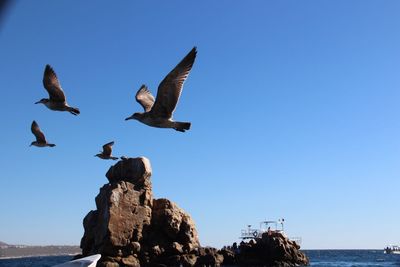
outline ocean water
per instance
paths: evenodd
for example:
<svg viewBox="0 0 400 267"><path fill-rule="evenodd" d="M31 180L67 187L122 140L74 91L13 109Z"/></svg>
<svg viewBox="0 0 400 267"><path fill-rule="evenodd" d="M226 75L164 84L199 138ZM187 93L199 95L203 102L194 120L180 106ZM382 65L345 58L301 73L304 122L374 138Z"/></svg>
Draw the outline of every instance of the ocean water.
<svg viewBox="0 0 400 267"><path fill-rule="evenodd" d="M49 267L72 260L73 256L40 256L36 257L17 258L11 259L0 259L0 267Z"/></svg>
<svg viewBox="0 0 400 267"><path fill-rule="evenodd" d="M383 253L383 250L308 250L304 251L310 260L310 266L315 267L375 267L400 266L400 255L392 255L394 254L387 255ZM0 259L0 267L47 267L66 262L72 259L72 256L47 256L45 257L35 257L12 259Z"/></svg>
<svg viewBox="0 0 400 267"><path fill-rule="evenodd" d="M309 257L310 261L310 266L315 267L375 267L400 266L400 255L390 254L384 254L383 250L305 250L304 253Z"/></svg>

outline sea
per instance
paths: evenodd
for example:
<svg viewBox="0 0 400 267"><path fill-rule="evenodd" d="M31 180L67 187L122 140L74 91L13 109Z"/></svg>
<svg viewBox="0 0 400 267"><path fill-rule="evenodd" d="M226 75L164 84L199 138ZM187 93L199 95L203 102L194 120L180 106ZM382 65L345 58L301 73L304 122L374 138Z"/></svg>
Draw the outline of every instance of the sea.
<svg viewBox="0 0 400 267"><path fill-rule="evenodd" d="M384 254L382 250L304 250L303 252L310 258L310 266L315 267L373 267L400 266L400 255L390 254ZM54 265L66 262L72 259L72 256L45 256L41 257L32 257L9 259L0 259L0 267L50 267Z"/></svg>

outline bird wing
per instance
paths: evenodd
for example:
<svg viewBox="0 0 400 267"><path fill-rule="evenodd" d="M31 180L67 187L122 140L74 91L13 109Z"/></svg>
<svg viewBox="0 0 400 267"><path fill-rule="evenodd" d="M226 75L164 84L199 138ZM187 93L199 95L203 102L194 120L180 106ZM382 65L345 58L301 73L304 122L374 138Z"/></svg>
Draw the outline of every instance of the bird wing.
<svg viewBox="0 0 400 267"><path fill-rule="evenodd" d="M66 98L60 84L56 74L51 66L47 64L45 68L43 80L43 84L46 90L48 91L50 99L51 100L59 102L65 102Z"/></svg>
<svg viewBox="0 0 400 267"><path fill-rule="evenodd" d="M43 133L40 129L39 126L36 121L33 121L31 126L31 130L32 132L35 136L38 143L47 143L45 137Z"/></svg>
<svg viewBox="0 0 400 267"><path fill-rule="evenodd" d="M114 141L108 143L104 145L103 146L103 155L107 156L111 156L112 152L112 146L114 145Z"/></svg>
<svg viewBox="0 0 400 267"><path fill-rule="evenodd" d="M142 85L141 87L136 94L136 96L135 97L137 102L143 107L145 112L147 112L151 110L155 101L154 97L148 89L146 85Z"/></svg>
<svg viewBox="0 0 400 267"><path fill-rule="evenodd" d="M195 46L182 60L163 80L159 85L156 100L151 111L155 116L166 118L171 118L176 106L180 96L183 86L184 81L186 80L193 65L197 52Z"/></svg>

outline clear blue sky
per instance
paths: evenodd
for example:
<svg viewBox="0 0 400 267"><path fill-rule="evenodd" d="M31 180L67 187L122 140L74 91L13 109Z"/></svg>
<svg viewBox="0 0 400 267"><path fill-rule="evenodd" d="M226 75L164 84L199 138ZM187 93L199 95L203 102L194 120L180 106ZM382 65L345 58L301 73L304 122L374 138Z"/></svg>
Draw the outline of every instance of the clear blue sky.
<svg viewBox="0 0 400 267"><path fill-rule="evenodd" d="M104 175L113 162L100 160L94 156L104 143L115 140L114 155L145 156L152 160L154 196L169 198L191 214L196 223L202 244L219 247L234 242L247 224L257 225L261 220L285 218L287 234L303 237L303 248L381 248L389 243L400 243L398 201L400 182L400 2L396 1L126 1L48 1L19 1L10 7L0 27L0 116L3 126L0 132L2 142L0 188L0 241L16 244L78 244L83 234L82 219L95 205L94 198L107 181ZM186 83L174 117L179 120L192 122L192 129L185 133L148 127L136 121L125 122L124 118L141 109L133 97L141 84L146 83L155 95L159 82L195 44L198 48L197 59ZM80 108L82 114L76 117L68 113L53 112L35 102L47 95L41 83L45 64L51 64L57 73L70 104ZM28 146L34 138L30 131L31 120L37 120L49 141L58 144L53 150Z"/></svg>

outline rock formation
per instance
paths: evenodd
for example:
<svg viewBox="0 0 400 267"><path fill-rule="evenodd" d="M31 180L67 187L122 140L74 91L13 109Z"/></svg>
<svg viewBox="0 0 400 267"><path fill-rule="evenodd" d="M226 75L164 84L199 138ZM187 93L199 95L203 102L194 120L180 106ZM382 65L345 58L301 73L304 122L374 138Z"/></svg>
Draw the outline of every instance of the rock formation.
<svg viewBox="0 0 400 267"><path fill-rule="evenodd" d="M274 231L269 233L267 232L263 233L261 238L257 238L246 243L242 242L237 250L235 260L238 265L243 266L271 266L284 267L304 265L308 265L309 261L305 254L300 251L300 246L295 242L290 240L280 232Z"/></svg>
<svg viewBox="0 0 400 267"><path fill-rule="evenodd" d="M88 212L83 222L85 232L81 242L83 256L100 253L102 257L98 266L189 266L193 266L202 261L207 262L206 256L212 261L216 261L210 250L201 249L195 225L191 217L174 203L166 199L153 199L151 181L151 167L148 159L142 158L125 158L110 168L106 175L110 183L103 186L96 198L96 204L97 210ZM223 262L220 257L219 263Z"/></svg>
<svg viewBox="0 0 400 267"><path fill-rule="evenodd" d="M152 195L150 178L151 174L151 167L149 161L144 158L139 158L120 161L108 171L106 175L110 182L102 187L96 199L96 204L97 210L89 212L85 218L83 223L85 232L81 241L81 245L83 256L99 253L105 256L116 257L122 258L135 253L135 242L140 242L143 238L143 230L151 224L151 215Z"/></svg>
<svg viewBox="0 0 400 267"><path fill-rule="evenodd" d="M301 262L296 259L302 255L288 240L267 236L250 245L243 243L238 250L227 249L219 250L209 247L201 247L194 222L191 217L174 203L166 199L153 199L151 182L150 178L152 172L149 160L143 157L137 158L124 158L109 169L106 176L110 182L102 187L96 199L96 210L89 212L83 220L84 230L84 235L81 240L82 256L86 256L99 253L102 257L97 266L106 267L128 266L132 267L147 266L215 266L236 264L259 263L275 263L282 259L282 255L292 255L285 262L296 264ZM249 257L255 260L249 262ZM262 255L269 255L267 259Z"/></svg>

